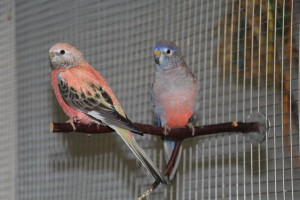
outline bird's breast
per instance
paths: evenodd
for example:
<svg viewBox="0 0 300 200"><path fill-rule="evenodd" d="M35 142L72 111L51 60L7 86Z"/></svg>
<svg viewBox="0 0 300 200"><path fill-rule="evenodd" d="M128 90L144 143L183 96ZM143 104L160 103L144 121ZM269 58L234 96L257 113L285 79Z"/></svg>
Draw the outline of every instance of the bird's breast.
<svg viewBox="0 0 300 200"><path fill-rule="evenodd" d="M58 74L63 71L61 70L53 70L51 74L51 82L54 92L59 104L63 110L69 117L73 119L75 117L79 119L80 123L87 124L94 122L94 120L93 120L85 114L69 106L63 99L59 90L58 81Z"/></svg>
<svg viewBox="0 0 300 200"><path fill-rule="evenodd" d="M193 112L195 105L195 97L188 91L175 91L177 92L165 93L158 95L157 99L159 104L163 107L163 111L162 116L167 125L171 128L173 128L182 127L187 125L189 120L193 114Z"/></svg>

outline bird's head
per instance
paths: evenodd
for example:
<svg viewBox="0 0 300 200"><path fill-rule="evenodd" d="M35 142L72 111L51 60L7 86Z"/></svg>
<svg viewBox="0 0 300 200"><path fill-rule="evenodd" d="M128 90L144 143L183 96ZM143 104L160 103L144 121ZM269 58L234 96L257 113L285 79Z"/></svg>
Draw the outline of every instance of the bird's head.
<svg viewBox="0 0 300 200"><path fill-rule="evenodd" d="M153 50L154 60L156 67L157 70L161 69L164 70L170 69L177 66L183 62L184 62L181 54L180 49L175 43L168 41L163 40L163 41L158 42L154 47Z"/></svg>
<svg viewBox="0 0 300 200"><path fill-rule="evenodd" d="M71 45L66 43L58 43L54 45L49 49L49 58L52 70L53 69L64 68L68 68L74 66L83 61L84 61L84 59L83 55L78 49Z"/></svg>

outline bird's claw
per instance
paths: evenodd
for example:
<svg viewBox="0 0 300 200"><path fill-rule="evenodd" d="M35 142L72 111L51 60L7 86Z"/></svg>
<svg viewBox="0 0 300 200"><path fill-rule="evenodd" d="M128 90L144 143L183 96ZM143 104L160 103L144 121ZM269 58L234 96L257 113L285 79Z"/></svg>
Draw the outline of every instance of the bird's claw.
<svg viewBox="0 0 300 200"><path fill-rule="evenodd" d="M73 129L73 131L76 131L76 127L74 123L76 123L80 122L80 119L78 117L75 117L71 118L65 122L72 124L71 125Z"/></svg>
<svg viewBox="0 0 300 200"><path fill-rule="evenodd" d="M95 124L98 130L101 126L107 126L105 124L97 123L95 123ZM92 124L89 124L90 127Z"/></svg>
<svg viewBox="0 0 300 200"><path fill-rule="evenodd" d="M194 136L195 132L195 128L193 124L192 123L188 123L187 127L192 130L192 136Z"/></svg>
<svg viewBox="0 0 300 200"><path fill-rule="evenodd" d="M169 135L169 134L171 130L171 128L169 126L165 125L162 127L164 128L163 133L165 136Z"/></svg>
<svg viewBox="0 0 300 200"><path fill-rule="evenodd" d="M73 120L71 119L70 119L65 122L70 123L73 129L73 131L76 131L76 128Z"/></svg>

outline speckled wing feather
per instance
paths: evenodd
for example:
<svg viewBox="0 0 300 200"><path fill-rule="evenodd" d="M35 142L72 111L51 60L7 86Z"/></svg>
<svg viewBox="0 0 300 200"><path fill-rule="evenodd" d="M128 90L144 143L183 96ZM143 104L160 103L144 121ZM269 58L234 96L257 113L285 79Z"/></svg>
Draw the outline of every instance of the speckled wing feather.
<svg viewBox="0 0 300 200"><path fill-rule="evenodd" d="M73 87L69 87L66 81L59 74L58 77L59 90L64 101L70 106L75 109L80 111L97 120L101 120L102 122L116 126L143 135L143 133L127 118L121 115L115 108L112 100L106 91L101 87L96 87L93 83L88 83L84 86L89 88L93 90L93 94L90 93L86 94L82 91L76 91Z"/></svg>

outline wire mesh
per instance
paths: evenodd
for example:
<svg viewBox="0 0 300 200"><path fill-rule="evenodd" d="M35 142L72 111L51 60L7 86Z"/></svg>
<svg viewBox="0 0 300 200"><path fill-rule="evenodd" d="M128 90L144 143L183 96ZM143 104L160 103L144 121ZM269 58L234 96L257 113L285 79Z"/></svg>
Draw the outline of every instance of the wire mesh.
<svg viewBox="0 0 300 200"><path fill-rule="evenodd" d="M10 102L1 106L2 113L10 113L1 119L2 138L0 142L0 158L8 161L0 165L1 172L0 199L8 194L17 199L134 199L144 192L153 179L135 158L127 147L115 133L89 137L82 134L49 134L49 121L64 121L68 119L58 105L51 89L48 50L53 44L61 41L71 43L83 51L87 60L106 78L131 121L150 124L153 122L149 92L154 73L152 57L152 46L160 40L167 39L175 42L181 47L185 60L200 82L200 107L196 125L218 123L232 121L245 121L250 112L259 111L267 115L271 123L270 131L265 141L258 145L253 145L241 134L223 134L194 138L183 143L183 155L175 181L169 185L161 185L148 199L300 199L300 163L299 110L298 103L300 98L299 63L299 2L287 0L242 0L132 1L42 1L32 0L1 3L1 17L13 16L13 21L0 22L1 32L0 46L2 72L9 70L7 74L1 73L1 102ZM141 137L137 136L137 141L162 170L165 165L161 138L147 136ZM10 91L16 91L7 95L8 84ZM12 169L16 164L16 176ZM7 190L15 185L16 190Z"/></svg>
<svg viewBox="0 0 300 200"><path fill-rule="evenodd" d="M6 0L0 2L0 51L0 82L1 80L0 89L0 114L0 128L1 126L0 135L0 184L0 199L5 199L12 200L15 196L15 182L16 152L16 144L17 130L16 126L17 122L17 115L16 108L17 106L16 91L15 60L15 45L14 10L14 3Z"/></svg>

